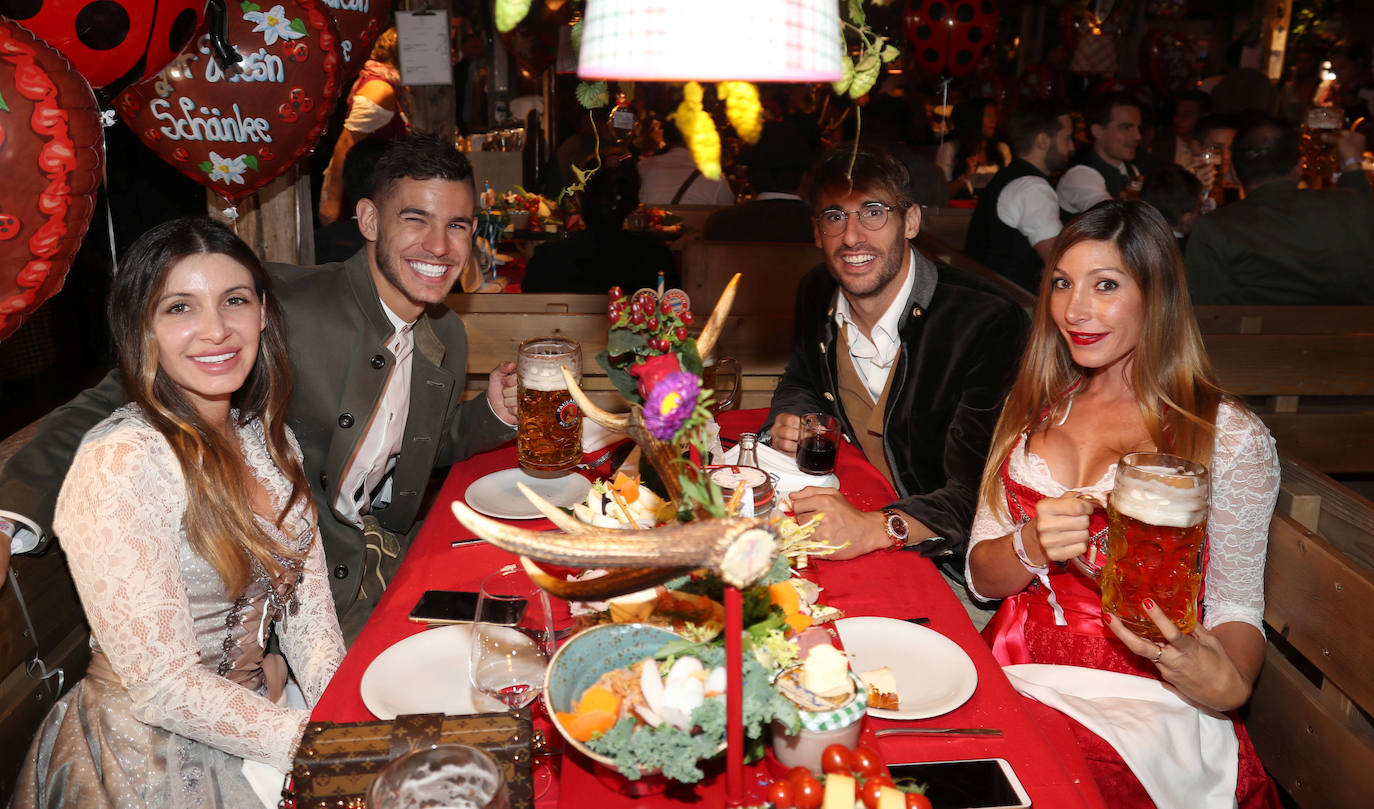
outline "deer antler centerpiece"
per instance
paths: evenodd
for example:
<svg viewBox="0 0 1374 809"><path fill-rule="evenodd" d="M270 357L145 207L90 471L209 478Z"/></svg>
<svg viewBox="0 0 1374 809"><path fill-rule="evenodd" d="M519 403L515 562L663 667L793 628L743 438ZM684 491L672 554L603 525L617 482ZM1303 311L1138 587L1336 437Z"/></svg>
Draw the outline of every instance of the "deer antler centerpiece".
<svg viewBox="0 0 1374 809"><path fill-rule="evenodd" d="M524 486L519 489L562 533L530 531L487 519L456 499L451 506L458 520L477 535L506 550L538 562L582 568L611 568L609 575L580 581L563 581L526 562L526 567L541 586L558 597L581 600L603 599L642 589L702 567L716 571L727 584L745 588L769 570L778 547L777 530L769 519L724 517L717 488L713 498L698 496L714 487L699 468L681 459L686 434L700 428L692 419L703 410L698 400L701 359L713 350L732 306L740 275L729 282L696 341L678 339L675 352L667 338L653 334L646 339L635 330L607 344L626 349L622 357L610 356L606 365L629 364L628 376L638 378L638 391L626 391L632 403L628 414L612 414L592 403L566 368L563 373L570 393L586 417L610 430L624 432L640 447L643 459L655 469L673 503L691 514L693 521L642 530L594 527L577 521ZM647 361L624 360L627 354L649 355ZM613 290L612 315L619 315Z"/></svg>

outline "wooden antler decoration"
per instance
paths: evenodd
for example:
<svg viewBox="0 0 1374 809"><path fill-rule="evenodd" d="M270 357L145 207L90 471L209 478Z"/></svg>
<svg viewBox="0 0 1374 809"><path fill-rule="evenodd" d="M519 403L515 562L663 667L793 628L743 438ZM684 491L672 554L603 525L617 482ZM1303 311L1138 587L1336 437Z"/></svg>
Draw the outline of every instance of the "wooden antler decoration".
<svg viewBox="0 0 1374 809"><path fill-rule="evenodd" d="M485 518L455 499L451 507L458 520L477 535L506 550L527 557L525 567L540 586L556 596L577 600L598 600L646 588L704 566L718 572L727 583L745 587L768 569L777 548L776 528L766 519L704 519L704 513L691 523L640 530L593 527L576 520L523 485L517 484L526 497L564 533L533 532ZM683 492L674 463L680 463L675 447L652 436L645 423L641 405L633 404L627 414L612 414L592 403L566 368L562 370L570 393L586 417L610 430L626 433L641 449L642 456L656 469L672 502L680 504ZM715 346L733 304L740 276L736 273L722 293L697 342L699 356L707 357ZM579 581L565 581L549 575L527 560L585 568L614 568L607 576Z"/></svg>

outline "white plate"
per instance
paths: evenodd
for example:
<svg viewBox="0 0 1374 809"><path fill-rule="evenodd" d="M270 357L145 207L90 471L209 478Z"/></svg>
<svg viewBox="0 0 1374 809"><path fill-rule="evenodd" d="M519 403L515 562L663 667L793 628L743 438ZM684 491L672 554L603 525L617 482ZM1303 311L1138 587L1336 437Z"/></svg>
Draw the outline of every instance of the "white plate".
<svg viewBox="0 0 1374 809"><path fill-rule="evenodd" d="M953 710L966 702L976 689L977 675L973 662L958 645L941 634L923 626L885 617L852 617L836 621L835 625L855 674L887 666L897 682L900 703L896 709L869 708L867 713L876 717L892 719L921 719L937 716Z"/></svg>
<svg viewBox="0 0 1374 809"><path fill-rule="evenodd" d="M500 703L479 693L474 693L469 681L468 662L471 639L471 625L451 625L428 630L401 640L378 655L368 667L361 679L360 690L363 703L378 719L389 720L399 715L422 713L438 713L462 715L501 710Z"/></svg>
<svg viewBox="0 0 1374 809"><path fill-rule="evenodd" d="M471 508L487 516L500 519L535 519L543 516L516 487L516 482L521 482L556 506L569 507L584 499L590 486L587 479L573 472L559 478L538 478L527 474L518 467L493 473L474 481L465 492L464 499Z"/></svg>

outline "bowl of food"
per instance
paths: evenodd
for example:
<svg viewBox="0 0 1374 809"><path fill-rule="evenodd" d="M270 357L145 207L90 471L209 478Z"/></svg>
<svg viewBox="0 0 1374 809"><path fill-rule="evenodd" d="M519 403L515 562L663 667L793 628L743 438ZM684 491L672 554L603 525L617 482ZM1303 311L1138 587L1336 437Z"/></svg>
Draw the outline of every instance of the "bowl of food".
<svg viewBox="0 0 1374 809"><path fill-rule="evenodd" d="M618 789L646 778L661 789L665 779L692 783L704 776L697 763L716 756L724 749L723 727L725 679L723 656L708 646L700 648L665 628L640 623L619 623L596 626L572 637L551 659L543 693L554 725L569 746L600 766L597 775L614 774ZM668 761L655 759L656 752L671 749L678 753ZM674 653L661 661L655 658L672 643ZM704 715L716 716L717 711L722 722L702 721ZM766 675L760 668L757 681L768 687ZM721 728L719 733L704 732L703 725Z"/></svg>

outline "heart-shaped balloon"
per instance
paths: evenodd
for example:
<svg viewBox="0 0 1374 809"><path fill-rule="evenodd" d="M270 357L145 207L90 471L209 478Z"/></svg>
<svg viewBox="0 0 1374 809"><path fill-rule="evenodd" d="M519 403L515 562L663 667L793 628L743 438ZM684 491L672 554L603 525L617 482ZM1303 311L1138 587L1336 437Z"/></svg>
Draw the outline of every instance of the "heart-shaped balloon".
<svg viewBox="0 0 1374 809"><path fill-rule="evenodd" d="M367 59L376 40L385 27L384 23L393 5L387 0L323 0L337 28L343 64L341 75L341 83L351 82Z"/></svg>
<svg viewBox="0 0 1374 809"><path fill-rule="evenodd" d="M226 39L243 59L232 77L213 59L208 38L203 31L195 43L156 76L121 93L115 105L122 119L146 145L185 175L232 201L256 192L312 150L324 130L339 87L341 55L334 23L317 0L282 0L270 6L230 0Z"/></svg>
<svg viewBox="0 0 1374 809"><path fill-rule="evenodd" d="M205 18L206 0L4 0L0 5L0 13L22 24L35 35L62 53L94 88L105 88L112 94L156 73L185 48Z"/></svg>
<svg viewBox="0 0 1374 809"><path fill-rule="evenodd" d="M1000 14L995 0L908 0L904 21L904 35L918 63L932 73L958 77L972 73L979 62L984 49L995 43Z"/></svg>
<svg viewBox="0 0 1374 809"><path fill-rule="evenodd" d="M73 257L87 231L102 175L104 144L99 107L90 86L62 55L17 24L0 18L0 146L0 165L5 166L5 180L0 185L0 340L12 333L23 319L61 288Z"/></svg>

